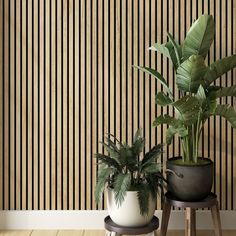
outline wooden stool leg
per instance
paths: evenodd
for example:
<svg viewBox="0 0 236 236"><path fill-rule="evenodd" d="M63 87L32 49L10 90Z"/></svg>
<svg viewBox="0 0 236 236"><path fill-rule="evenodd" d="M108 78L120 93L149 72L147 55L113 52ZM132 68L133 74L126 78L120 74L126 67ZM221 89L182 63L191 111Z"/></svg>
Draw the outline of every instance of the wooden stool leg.
<svg viewBox="0 0 236 236"><path fill-rule="evenodd" d="M196 236L196 213L195 209L187 207L186 209L185 222L185 236Z"/></svg>
<svg viewBox="0 0 236 236"><path fill-rule="evenodd" d="M170 214L171 209L171 205L169 203L165 202L164 204L162 216L161 227L160 236L166 236L168 225Z"/></svg>
<svg viewBox="0 0 236 236"><path fill-rule="evenodd" d="M222 236L222 231L221 227L220 214L218 205L218 201L216 204L217 205L212 206L211 208L211 212L214 226L215 236Z"/></svg>

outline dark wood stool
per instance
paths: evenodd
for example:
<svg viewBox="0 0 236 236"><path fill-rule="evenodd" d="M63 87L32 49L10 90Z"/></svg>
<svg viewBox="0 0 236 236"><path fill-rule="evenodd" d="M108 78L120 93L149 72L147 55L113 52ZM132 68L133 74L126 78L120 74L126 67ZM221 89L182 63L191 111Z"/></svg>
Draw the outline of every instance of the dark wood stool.
<svg viewBox="0 0 236 236"><path fill-rule="evenodd" d="M107 216L104 220L104 224L106 231L106 235L109 236L131 235L135 235L146 234L150 236L155 236L157 235L155 230L158 229L159 225L159 220L158 218L154 216L150 223L144 226L138 227L128 227L120 226L116 224L111 220L110 216Z"/></svg>
<svg viewBox="0 0 236 236"><path fill-rule="evenodd" d="M201 201L195 202L186 202L178 200L171 195L170 193L166 193L165 197L165 201L163 210L161 226L161 232L160 236L166 236L168 225L170 215L171 207L173 206L181 208L186 208L185 215L185 236L196 236L196 208L210 208L214 226L215 236L222 236L220 217L218 204L217 197L214 193L210 193L206 198Z"/></svg>

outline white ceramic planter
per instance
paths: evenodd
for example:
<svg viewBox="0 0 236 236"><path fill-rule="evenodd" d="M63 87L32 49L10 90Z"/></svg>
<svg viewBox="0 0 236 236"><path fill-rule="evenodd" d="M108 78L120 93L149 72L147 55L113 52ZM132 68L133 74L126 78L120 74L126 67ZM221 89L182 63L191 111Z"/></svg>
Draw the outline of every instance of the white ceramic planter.
<svg viewBox="0 0 236 236"><path fill-rule="evenodd" d="M121 206L118 207L115 202L114 194L112 190L113 189L107 189L107 203L108 211L110 216L113 221L114 222L119 225L129 227L133 227L142 226L150 222L153 217L155 211L156 201L157 200L153 199L150 195L149 200L149 211L147 215L142 216L140 213L139 202L138 203L137 191L128 191L123 202Z"/></svg>

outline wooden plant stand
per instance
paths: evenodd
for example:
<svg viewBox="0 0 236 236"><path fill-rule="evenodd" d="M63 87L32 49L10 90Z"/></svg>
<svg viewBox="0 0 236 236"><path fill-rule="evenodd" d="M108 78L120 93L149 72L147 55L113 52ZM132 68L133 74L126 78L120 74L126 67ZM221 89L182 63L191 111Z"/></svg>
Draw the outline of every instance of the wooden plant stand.
<svg viewBox="0 0 236 236"><path fill-rule="evenodd" d="M157 234L155 230L158 229L159 225L159 220L158 218L154 216L151 222L147 225L139 227L126 227L120 226L116 224L111 220L110 216L107 216L104 220L104 224L106 231L106 235L108 236L112 236L131 235L135 235L146 234L149 236L157 236Z"/></svg>
<svg viewBox="0 0 236 236"><path fill-rule="evenodd" d="M168 225L171 209L172 205L173 206L181 208L186 208L185 213L185 236L196 236L196 209L199 208L210 208L214 226L215 236L222 236L222 234L220 216L218 204L217 197L215 194L211 193L204 199L202 201L194 202L186 202L175 199L170 193L166 193L165 197L165 201L163 211L161 226L161 232L160 236L166 236Z"/></svg>

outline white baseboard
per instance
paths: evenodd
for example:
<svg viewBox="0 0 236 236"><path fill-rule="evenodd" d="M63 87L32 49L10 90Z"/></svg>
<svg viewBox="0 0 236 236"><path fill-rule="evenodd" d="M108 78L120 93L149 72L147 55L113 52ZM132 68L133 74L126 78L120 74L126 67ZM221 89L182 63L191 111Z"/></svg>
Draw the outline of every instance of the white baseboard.
<svg viewBox="0 0 236 236"><path fill-rule="evenodd" d="M103 229L103 223L104 217L108 215L106 211L100 211L92 210L90 211L0 211L0 229ZM197 229L212 229L213 227L210 211L201 211L197 211ZM236 229L236 211L221 211L221 220L223 229ZM168 229L184 229L184 211L172 211L169 223ZM154 213L161 220L161 213L163 213L159 210Z"/></svg>

